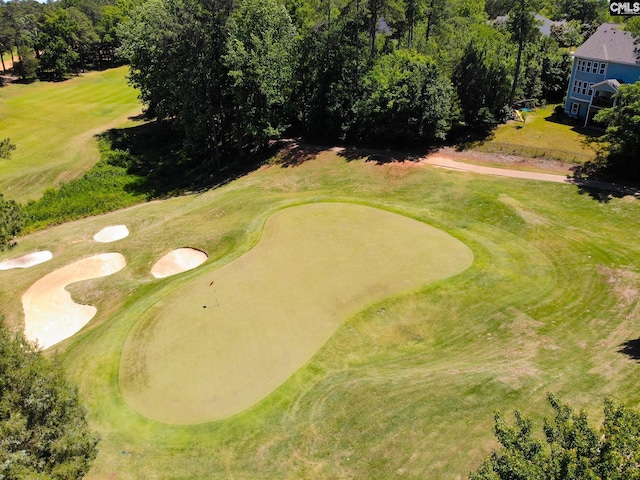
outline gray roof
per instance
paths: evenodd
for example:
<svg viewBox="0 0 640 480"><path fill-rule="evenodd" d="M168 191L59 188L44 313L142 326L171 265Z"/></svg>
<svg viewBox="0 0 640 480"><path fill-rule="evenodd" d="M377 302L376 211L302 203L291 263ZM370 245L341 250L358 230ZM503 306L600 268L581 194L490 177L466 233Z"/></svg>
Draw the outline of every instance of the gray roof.
<svg viewBox="0 0 640 480"><path fill-rule="evenodd" d="M595 84L593 86L594 89L603 90L609 91L615 93L620 88L621 82L615 79L607 79L603 81Z"/></svg>
<svg viewBox="0 0 640 480"><path fill-rule="evenodd" d="M626 64L631 64L640 65L640 46L634 42L634 36L629 32L623 31L618 24L606 23L600 26L574 53L575 57Z"/></svg>
<svg viewBox="0 0 640 480"><path fill-rule="evenodd" d="M539 23L539 28L542 34L546 36L550 36L552 26L562 26L566 24L566 20L557 21L553 21L539 14L535 14L535 18Z"/></svg>

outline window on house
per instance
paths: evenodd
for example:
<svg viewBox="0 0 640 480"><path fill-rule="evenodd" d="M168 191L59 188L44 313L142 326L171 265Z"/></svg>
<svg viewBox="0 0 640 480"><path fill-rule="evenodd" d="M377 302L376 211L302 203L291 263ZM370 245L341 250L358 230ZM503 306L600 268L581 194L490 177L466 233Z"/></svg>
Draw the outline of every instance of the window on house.
<svg viewBox="0 0 640 480"><path fill-rule="evenodd" d="M571 110L570 110L572 115L577 115L579 111L579 104L577 103L572 103L571 106Z"/></svg>
<svg viewBox="0 0 640 480"><path fill-rule="evenodd" d="M589 87L587 95L588 94L590 97L593 93L593 85L594 85L593 83L589 83Z"/></svg>
<svg viewBox="0 0 640 480"><path fill-rule="evenodd" d="M585 65L585 64L584 60L578 60L578 65L577 69L580 71L584 71Z"/></svg>
<svg viewBox="0 0 640 480"><path fill-rule="evenodd" d="M605 69L606 65L605 63L601 63L600 65L599 72L600 75L604 75L605 73Z"/></svg>
<svg viewBox="0 0 640 480"><path fill-rule="evenodd" d="M590 73L591 71L591 67L592 63L593 62L590 61L586 62L586 66L585 71L586 73Z"/></svg>

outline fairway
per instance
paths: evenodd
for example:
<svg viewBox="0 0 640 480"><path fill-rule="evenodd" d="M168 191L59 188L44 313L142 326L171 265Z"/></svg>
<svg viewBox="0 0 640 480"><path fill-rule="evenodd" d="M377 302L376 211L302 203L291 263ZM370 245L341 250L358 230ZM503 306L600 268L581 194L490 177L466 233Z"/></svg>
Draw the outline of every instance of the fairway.
<svg viewBox="0 0 640 480"><path fill-rule="evenodd" d="M459 273L471 264L474 255L464 244L443 232L413 219L374 208L342 203L322 203L292 207L276 213L267 221L261 241L249 253L205 276L199 277L159 302L138 321L124 348L120 371L121 387L128 403L147 417L167 423L192 424L221 419L238 413L267 396L304 364L331 336L348 314L372 302Z"/></svg>
<svg viewBox="0 0 640 480"><path fill-rule="evenodd" d="M45 189L79 176L98 161L99 155L95 135L128 122L128 118L141 112L136 90L127 85L125 77L126 66L103 71L87 73L63 82L38 82L34 84L11 84L0 89L0 126L1 138L9 137L16 148L10 159L0 159L0 190L6 198L22 201L38 198Z"/></svg>

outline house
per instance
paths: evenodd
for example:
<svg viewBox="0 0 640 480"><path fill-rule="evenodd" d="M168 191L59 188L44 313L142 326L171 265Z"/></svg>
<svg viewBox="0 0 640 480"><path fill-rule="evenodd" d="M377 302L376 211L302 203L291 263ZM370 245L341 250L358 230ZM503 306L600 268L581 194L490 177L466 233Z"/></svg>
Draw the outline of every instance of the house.
<svg viewBox="0 0 640 480"><path fill-rule="evenodd" d="M575 118L584 119L585 126L600 109L613 106L615 101L611 98L617 91L620 85L626 83L634 83L640 80L640 46L636 43L633 35L623 30L619 24L605 23L598 28L574 53L574 58L571 75L565 102L565 113Z"/></svg>

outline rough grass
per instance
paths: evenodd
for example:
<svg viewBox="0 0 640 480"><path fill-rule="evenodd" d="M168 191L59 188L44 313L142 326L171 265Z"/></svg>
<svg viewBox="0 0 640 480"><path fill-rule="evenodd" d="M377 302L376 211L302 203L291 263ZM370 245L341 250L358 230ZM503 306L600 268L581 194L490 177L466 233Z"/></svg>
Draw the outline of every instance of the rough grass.
<svg viewBox="0 0 640 480"><path fill-rule="evenodd" d="M325 153L294 167L268 166L217 190L156 202L59 226L24 237L13 251L0 255L4 258L47 248L55 254L51 261L26 270L1 272L0 305L13 328L22 326L20 295L43 274L90 254L116 250L127 257L128 267L115 275L69 287L76 301L97 305L98 314L86 328L57 348L89 409L92 424L102 435L99 455L89 478L319 478L464 478L494 446L491 430L494 411L519 409L539 422L547 414L546 391L587 410L595 423L601 415L603 398L608 395L633 407L640 406L638 353L629 348L639 336L638 293L640 277L640 212L635 199L625 198L599 203L568 185L479 176L406 163L379 164ZM454 277L385 299L350 314L320 350L285 383L253 407L227 419L195 426L173 426L150 420L129 407L121 395L118 378L123 345L138 319L160 302L199 277L203 271L214 273L258 244L266 219L283 207L317 201L353 202L390 210L437 227L465 243L474 252L473 266ZM149 269L168 250L186 245L206 251L211 261L194 271L155 281ZM131 236L112 244L96 244L90 238L105 225L127 224Z"/></svg>
<svg viewBox="0 0 640 480"><path fill-rule="evenodd" d="M497 144L507 144L516 145L522 149L530 148L549 152L546 156L555 157L562 159L567 156L564 152L571 152L583 159L595 157L595 151L590 142L601 133L590 129L585 129L564 118L558 118L553 115L553 109L556 105L550 105L544 108L538 108L534 111L529 112L524 123L517 121L511 121L498 127L494 132L492 137L485 143L485 147L490 147Z"/></svg>
<svg viewBox="0 0 640 480"><path fill-rule="evenodd" d="M13 83L0 88L0 129L3 138L9 137L16 148L9 160L0 159L0 189L6 198L22 201L37 199L45 189L79 176L100 160L95 135L109 128L125 124L128 117L139 114L141 110L135 89L127 86L124 76L126 67L103 71L87 73L61 83L43 82L28 85Z"/></svg>

